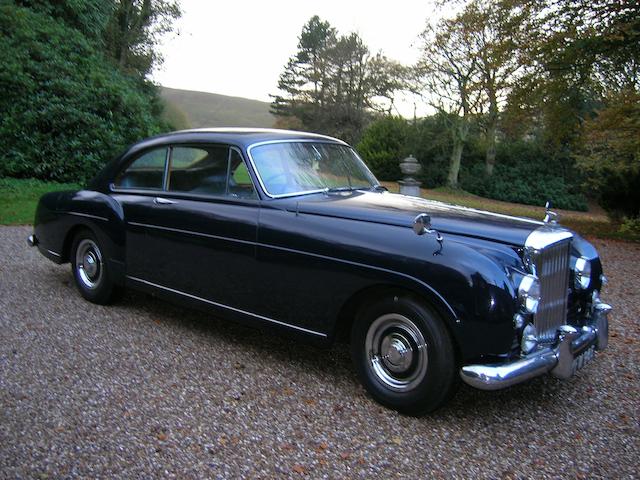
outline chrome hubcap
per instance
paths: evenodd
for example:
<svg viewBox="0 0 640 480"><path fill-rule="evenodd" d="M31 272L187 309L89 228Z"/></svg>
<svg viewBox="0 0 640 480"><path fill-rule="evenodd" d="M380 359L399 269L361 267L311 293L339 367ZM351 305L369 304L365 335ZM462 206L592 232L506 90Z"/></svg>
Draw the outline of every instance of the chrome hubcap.
<svg viewBox="0 0 640 480"><path fill-rule="evenodd" d="M96 288L100 282L103 270L103 265L101 253L96 243L92 240L88 239L84 239L79 244L76 253L76 267L79 279L85 287L92 289Z"/></svg>
<svg viewBox="0 0 640 480"><path fill-rule="evenodd" d="M427 370L428 362L426 342L423 335L415 323L405 316L393 313L384 315L376 319L369 328L365 341L365 345L369 360L369 367L377 379L385 386L395 391L407 391L416 387L425 377Z"/></svg>

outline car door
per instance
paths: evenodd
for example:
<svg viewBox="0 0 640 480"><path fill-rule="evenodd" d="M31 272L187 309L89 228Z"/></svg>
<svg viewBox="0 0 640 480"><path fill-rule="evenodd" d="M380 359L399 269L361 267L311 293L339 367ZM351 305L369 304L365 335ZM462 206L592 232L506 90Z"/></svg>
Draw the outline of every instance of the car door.
<svg viewBox="0 0 640 480"><path fill-rule="evenodd" d="M239 150L228 145L200 144L196 145L172 145L167 149L162 190L120 197L123 204L127 226L127 243L126 250L127 276L134 281L140 281L188 298L238 309L246 309L251 292L249 287L256 260L255 246L259 211L259 203L249 176L241 174L246 168Z"/></svg>

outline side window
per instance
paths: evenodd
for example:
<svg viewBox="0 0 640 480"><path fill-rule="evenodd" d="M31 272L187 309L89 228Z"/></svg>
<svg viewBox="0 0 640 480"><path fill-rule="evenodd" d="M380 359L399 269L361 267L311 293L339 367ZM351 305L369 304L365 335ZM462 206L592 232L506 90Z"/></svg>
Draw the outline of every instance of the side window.
<svg viewBox="0 0 640 480"><path fill-rule="evenodd" d="M218 145L192 147L188 146L177 146L172 148L169 171L168 190L178 192L186 192L219 196L227 195L245 198L257 198L251 179L240 154L235 149Z"/></svg>
<svg viewBox="0 0 640 480"><path fill-rule="evenodd" d="M177 146L172 148L169 179L168 184L168 191L187 192L203 194L224 195L227 190L226 183L228 171L229 148L222 146L188 147Z"/></svg>
<svg viewBox="0 0 640 480"><path fill-rule="evenodd" d="M247 168L241 156L237 151L232 149L230 156L229 195L245 198L258 198L255 190Z"/></svg>
<svg viewBox="0 0 640 480"><path fill-rule="evenodd" d="M144 153L130 164L115 180L114 185L119 188L146 189L153 189L162 190L167 152L167 148L160 148Z"/></svg>

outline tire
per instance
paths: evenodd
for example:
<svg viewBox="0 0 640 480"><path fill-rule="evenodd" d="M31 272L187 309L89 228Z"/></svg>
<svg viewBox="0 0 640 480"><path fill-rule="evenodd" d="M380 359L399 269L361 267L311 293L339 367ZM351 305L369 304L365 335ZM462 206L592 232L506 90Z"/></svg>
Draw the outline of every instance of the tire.
<svg viewBox="0 0 640 480"><path fill-rule="evenodd" d="M84 298L90 302L103 305L110 304L120 296L123 288L114 284L101 246L94 234L88 230L82 230L74 238L70 252L72 272L77 289Z"/></svg>
<svg viewBox="0 0 640 480"><path fill-rule="evenodd" d="M456 357L452 339L441 318L430 308L421 301L410 296L395 295L384 298L361 309L354 322L351 335L351 349L352 359L360 380L373 398L380 403L405 414L417 416L435 410L446 402L453 394L458 384Z"/></svg>

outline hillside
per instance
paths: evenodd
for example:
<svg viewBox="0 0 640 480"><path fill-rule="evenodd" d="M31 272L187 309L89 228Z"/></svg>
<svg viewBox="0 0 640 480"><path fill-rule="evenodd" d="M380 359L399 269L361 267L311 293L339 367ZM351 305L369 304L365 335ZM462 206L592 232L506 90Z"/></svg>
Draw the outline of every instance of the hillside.
<svg viewBox="0 0 640 480"><path fill-rule="evenodd" d="M243 127L272 127L276 118L269 111L269 103L238 97L234 97L210 93L161 87L161 96L168 104L168 115L174 120L185 116L187 124L181 125L179 121L177 127L191 127L195 128L228 126Z"/></svg>

